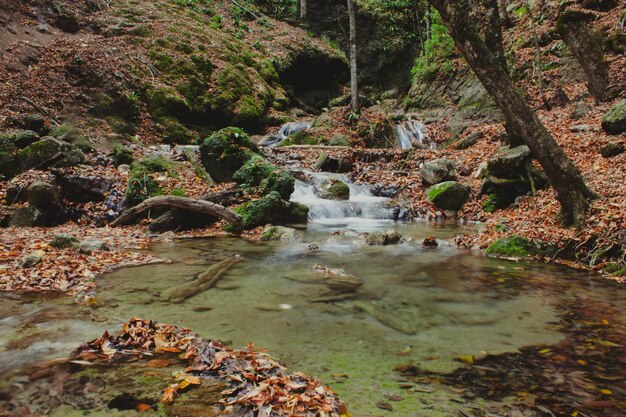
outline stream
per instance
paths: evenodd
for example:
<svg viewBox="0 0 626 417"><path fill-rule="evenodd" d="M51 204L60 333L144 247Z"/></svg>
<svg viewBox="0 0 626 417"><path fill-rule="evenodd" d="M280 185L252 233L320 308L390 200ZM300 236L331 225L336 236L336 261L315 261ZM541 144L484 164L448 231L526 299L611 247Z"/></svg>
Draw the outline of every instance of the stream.
<svg viewBox="0 0 626 417"><path fill-rule="evenodd" d="M27 364L64 356L83 342L99 337L105 329L114 329L132 317L142 317L189 328L204 337L218 338L240 348L250 342L269 350L292 370L314 375L333 388L346 403L354 416L392 415L400 417L421 415L420 410L431 410L431 415L446 415L454 407L482 404L482 399L464 397L461 392L434 384L421 385L400 375L394 368L411 363L425 373L449 373L464 365L458 358L514 352L526 346L554 346L568 337L558 323L573 310L573 299L613 311L620 321L625 319L626 297L621 288L594 275L550 265L496 260L456 248L450 241L457 233L470 232L453 223L397 223L389 220L388 200L373 195L367 186L354 184L335 174L310 174L308 182L298 181L292 199L310 206L310 223L297 241L252 242L237 238L186 240L156 244L150 252L173 263L124 268L99 278L99 294L92 306L75 306L68 297L5 295L0 306L0 372L9 376ZM214 263L236 255L244 258L230 269L217 286L179 303L164 302L161 293L175 283L188 282ZM347 299L333 302L320 302L329 292L314 265L341 269L363 280L363 285ZM351 194L348 201L323 200L315 196L314 185L330 177L341 179L349 183ZM396 230L404 237L400 244L385 246L364 245L361 232ZM435 237L439 245L433 248L421 245L427 236ZM381 401L391 405L393 412L382 410Z"/></svg>

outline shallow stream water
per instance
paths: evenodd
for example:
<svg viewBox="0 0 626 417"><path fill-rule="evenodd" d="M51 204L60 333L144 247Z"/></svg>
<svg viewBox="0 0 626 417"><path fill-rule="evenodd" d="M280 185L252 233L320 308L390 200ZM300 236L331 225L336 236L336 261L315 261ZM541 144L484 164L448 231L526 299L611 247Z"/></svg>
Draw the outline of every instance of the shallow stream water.
<svg viewBox="0 0 626 417"><path fill-rule="evenodd" d="M120 269L99 279L99 295L94 306L78 307L65 298L4 298L0 308L0 371L7 374L27 363L63 356L81 343L100 336L105 329L113 329L134 316L191 328L203 337L222 339L240 348L249 342L268 349L292 370L314 375L336 390L355 416L393 415L398 417L420 415L419 410L433 410L429 415L445 414L445 404L468 401L457 392L437 386L411 390L394 368L411 363L425 372L448 373L463 365L459 357L494 355L533 345L554 345L566 338L558 324L570 300L579 298L605 304L624 319L626 297L623 291L593 275L552 266L492 260L481 255L457 249L448 241L462 229L455 224L397 224L384 219L385 201L372 196L368 190L352 186L352 201L333 204L317 201L301 182L293 199L311 204L312 220L298 241L252 242L234 238L187 240L157 244L150 252L173 263ZM236 255L242 257L219 282L217 286L181 302L168 303L160 293L175 285L190 281L214 263ZM313 269L315 265L341 269L365 281L358 291L343 301L321 302L330 293L319 272ZM403 235L404 241L394 246L365 246L360 232L395 229ZM426 236L436 236L439 246L434 249L421 245ZM380 410L380 401L392 403L393 412Z"/></svg>

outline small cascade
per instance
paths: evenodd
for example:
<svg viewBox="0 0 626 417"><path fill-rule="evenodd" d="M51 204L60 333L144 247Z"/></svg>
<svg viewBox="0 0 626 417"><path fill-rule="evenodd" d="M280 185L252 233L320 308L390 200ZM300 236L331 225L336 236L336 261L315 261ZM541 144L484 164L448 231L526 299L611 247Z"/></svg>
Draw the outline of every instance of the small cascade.
<svg viewBox="0 0 626 417"><path fill-rule="evenodd" d="M422 148L429 148L433 149L436 147L435 143L430 141L426 133L426 128L423 123L417 120L407 120L399 123L396 127L397 138L399 147L403 149Z"/></svg>
<svg viewBox="0 0 626 417"><path fill-rule="evenodd" d="M290 200L304 204L309 207L309 217L311 222L334 226L343 226L348 225L355 226L374 227L378 224L385 224L392 221L392 211L386 204L390 199L374 196L369 186L354 184L350 179L343 175L323 172L306 172L306 176L309 178L307 182L299 180L296 181L295 190ZM315 192L316 188L328 179L334 179L341 180L350 187L350 199L343 201L324 199L317 196Z"/></svg>
<svg viewBox="0 0 626 417"><path fill-rule="evenodd" d="M311 122L290 122L283 125L276 133L266 136L260 143L261 146L273 147L278 145L290 136L296 133L307 129L311 127Z"/></svg>

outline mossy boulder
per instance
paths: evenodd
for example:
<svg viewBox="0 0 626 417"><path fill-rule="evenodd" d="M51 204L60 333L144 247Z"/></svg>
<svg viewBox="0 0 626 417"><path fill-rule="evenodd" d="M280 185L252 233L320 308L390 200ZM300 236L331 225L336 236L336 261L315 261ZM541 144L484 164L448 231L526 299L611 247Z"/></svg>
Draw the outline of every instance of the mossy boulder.
<svg viewBox="0 0 626 417"><path fill-rule="evenodd" d="M162 191L158 183L155 178L155 173L166 172L170 169L170 162L162 157L152 157L135 162L131 165L131 169L126 189L125 198L125 205L129 207L135 206L148 198L161 195Z"/></svg>
<svg viewBox="0 0 626 417"><path fill-rule="evenodd" d="M609 143L605 145L601 148L600 154L605 158L611 158L621 154L625 152L625 148L622 144L614 143Z"/></svg>
<svg viewBox="0 0 626 417"><path fill-rule="evenodd" d="M284 141L280 143L280 146L306 145L310 145L327 144L327 140L320 136L315 135L310 132L306 130L302 130L294 133L288 136Z"/></svg>
<svg viewBox="0 0 626 417"><path fill-rule="evenodd" d="M78 147L66 142L52 138L44 138L21 150L17 154L17 160L19 161L20 171L24 171L35 168L62 167L67 167L85 163L87 159L84 153Z"/></svg>
<svg viewBox="0 0 626 417"><path fill-rule="evenodd" d="M133 163L135 159L133 151L129 148L119 144L114 146L112 150L110 155L112 159L115 166L119 166L120 165L125 164L129 165Z"/></svg>
<svg viewBox="0 0 626 417"><path fill-rule="evenodd" d="M195 142L196 138L193 132L186 127L177 119L173 117L159 117L157 122L162 131L162 142L168 144L191 144Z"/></svg>
<svg viewBox="0 0 626 417"><path fill-rule="evenodd" d="M299 203L284 201L278 192L274 191L263 197L257 200L248 202L239 207L235 211L242 216L241 228L245 229L249 229L268 224L278 225L301 224L305 224L308 219L308 207Z"/></svg>
<svg viewBox="0 0 626 417"><path fill-rule="evenodd" d="M233 179L244 188L256 188L260 194L265 195L274 191L278 192L283 199L288 200L295 188L295 178L289 172L270 163L261 156L255 156L250 159L233 175Z"/></svg>
<svg viewBox="0 0 626 417"><path fill-rule="evenodd" d="M207 171L213 179L219 182L225 182L232 181L235 173L248 161L254 157L260 155L258 147L251 141L246 132L239 128L229 127L216 132L206 139L200 147L201 162Z"/></svg>
<svg viewBox="0 0 626 417"><path fill-rule="evenodd" d="M517 176L519 172L523 172L524 165L531 157L530 149L525 144L511 148L507 147L501 147L496 153L493 158L489 161L487 166L489 174L501 178L513 178Z"/></svg>
<svg viewBox="0 0 626 417"><path fill-rule="evenodd" d="M426 195L427 199L440 209L456 211L460 210L469 199L471 191L470 187L459 183L455 181L446 181L433 186L426 190Z"/></svg>
<svg viewBox="0 0 626 417"><path fill-rule="evenodd" d="M33 131L29 130L14 130L0 133L0 143L10 143L20 148L24 148L34 143L40 139L39 134Z"/></svg>
<svg viewBox="0 0 626 417"><path fill-rule="evenodd" d="M59 249L66 249L77 248L80 242L76 238L71 235L64 233L58 233L48 244L48 246Z"/></svg>
<svg viewBox="0 0 626 417"><path fill-rule="evenodd" d="M40 135L40 136L44 136L50 133L50 127L48 122L44 118L37 114L32 114L23 116L19 120L19 124L20 128L26 130L33 131Z"/></svg>
<svg viewBox="0 0 626 417"><path fill-rule="evenodd" d="M528 258L538 254L537 246L527 239L519 236L508 236L498 240L489 245L486 251L486 255L497 257L522 258Z"/></svg>
<svg viewBox="0 0 626 417"><path fill-rule="evenodd" d="M350 189L348 185L344 182L340 180L336 179L327 179L315 188L315 193L319 198L331 200L349 200L350 196Z"/></svg>
<svg viewBox="0 0 626 417"><path fill-rule="evenodd" d="M53 137L70 143L77 147L84 152L90 152L94 150L93 144L90 139L85 136L82 130L70 121L63 122L63 124L52 130L51 135Z"/></svg>
<svg viewBox="0 0 626 417"><path fill-rule="evenodd" d="M605 115L602 122L602 127L607 133L612 134L618 134L626 132L626 100L623 100L613 106Z"/></svg>

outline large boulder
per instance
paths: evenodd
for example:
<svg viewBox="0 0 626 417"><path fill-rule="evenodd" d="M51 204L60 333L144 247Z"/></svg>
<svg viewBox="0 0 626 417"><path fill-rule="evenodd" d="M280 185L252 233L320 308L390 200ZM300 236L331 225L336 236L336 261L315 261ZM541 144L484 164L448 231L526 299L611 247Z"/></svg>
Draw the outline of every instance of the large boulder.
<svg viewBox="0 0 626 417"><path fill-rule="evenodd" d="M19 148L24 148L34 143L40 139L40 135L35 132L30 130L15 130L11 131L0 133L0 142L8 141L8 142L12 143Z"/></svg>
<svg viewBox="0 0 626 417"><path fill-rule="evenodd" d="M28 202L32 207L36 207L43 215L43 225L48 226L54 226L62 223L65 221L66 211L62 200L60 196L58 188L52 184L42 181L36 181L29 186L28 191Z"/></svg>
<svg viewBox="0 0 626 417"><path fill-rule="evenodd" d="M40 211L37 207L31 206L20 208L14 211L9 222L9 226L14 227L29 227L44 226L45 221L45 217L44 213Z"/></svg>
<svg viewBox="0 0 626 417"><path fill-rule="evenodd" d="M257 200L248 202L239 207L235 211L242 216L241 228L245 229L249 229L268 224L278 225L301 224L305 224L308 219L308 207L299 203L284 201L278 192L274 191L263 197Z"/></svg>
<svg viewBox="0 0 626 417"><path fill-rule="evenodd" d="M319 198L331 200L349 200L350 196L350 189L348 185L344 182L340 180L331 178L325 180L314 189L315 193Z"/></svg>
<svg viewBox="0 0 626 417"><path fill-rule="evenodd" d="M454 162L448 159L442 158L425 162L419 172L425 185L433 185L447 181L452 181L456 179L456 168Z"/></svg>
<svg viewBox="0 0 626 417"><path fill-rule="evenodd" d="M432 186L426 190L426 195L427 199L439 208L443 210L449 210L456 211L460 210L469 199L471 191L470 187L459 183L455 181L448 181Z"/></svg>
<svg viewBox="0 0 626 417"><path fill-rule="evenodd" d="M233 180L237 182L243 189L254 188L261 194L264 195L274 191L278 192L283 199L288 200L295 188L295 178L286 170L278 167L272 164L259 155L256 155L249 159L233 176Z"/></svg>
<svg viewBox="0 0 626 417"><path fill-rule="evenodd" d="M248 161L252 158L260 154L258 147L254 144L243 130L238 128L231 127L220 130L208 137L200 147L201 162L207 171L215 181L222 182L227 182L232 181L235 173Z"/></svg>
<svg viewBox="0 0 626 417"><path fill-rule="evenodd" d="M623 100L616 104L606 113L602 122L602 127L607 133L612 134L618 134L626 132L626 100Z"/></svg>
<svg viewBox="0 0 626 417"><path fill-rule="evenodd" d="M42 169L52 167L65 167L77 165L86 162L86 156L82 151L72 144L52 138L47 137L21 150L17 154L17 158L19 162L21 171L25 171L29 169Z"/></svg>
<svg viewBox="0 0 626 417"><path fill-rule="evenodd" d="M499 149L491 160L489 161L487 166L489 174L501 178L514 178L523 168L525 163L530 159L531 155L530 149L525 145L521 145L512 148L508 147L503 147Z"/></svg>

